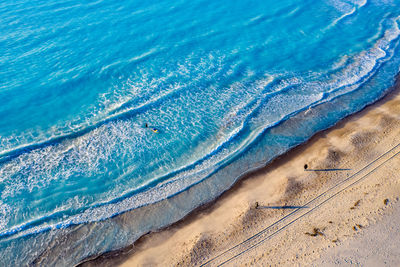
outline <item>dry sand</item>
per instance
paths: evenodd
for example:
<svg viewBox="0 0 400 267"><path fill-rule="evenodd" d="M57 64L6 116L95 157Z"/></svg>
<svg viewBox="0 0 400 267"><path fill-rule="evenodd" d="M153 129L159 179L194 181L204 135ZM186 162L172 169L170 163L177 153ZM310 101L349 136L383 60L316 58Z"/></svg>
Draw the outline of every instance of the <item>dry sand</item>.
<svg viewBox="0 0 400 267"><path fill-rule="evenodd" d="M369 267L384 266L399 266L400 260L399 261L400 255L399 251L400 245L400 202L396 202L393 206L394 207L389 214L385 214L380 222L369 227L365 231L361 231L360 234L353 239L346 240L343 244L332 249L321 255L321 258L312 263L313 266L344 266L353 265Z"/></svg>
<svg viewBox="0 0 400 267"><path fill-rule="evenodd" d="M400 95L398 87L395 91L377 103L342 121L334 127L315 136L308 142L276 160L265 168L242 180L210 206L202 210L193 213L182 221L159 232L149 234L141 238L130 251L125 251L116 258L92 262L110 266L122 262L121 266L189 266L205 264L209 266L224 264L228 266L247 265L281 265L285 266L302 265L339 264L342 260L345 264L349 256L334 252L342 247L348 252L350 247L357 246L358 251L370 251L374 249L372 242L356 241L362 238L372 238L371 233L377 233L373 238L381 237L374 227L380 227L384 243L384 224L379 221L383 218L390 223L399 218L399 211L390 216L400 196L400 154L400 116ZM386 251L383 245L377 253L394 253L400 255L400 246L387 246L393 252ZM364 254L360 253L350 260L363 263ZM391 258L390 263L400 265L400 256ZM378 257L373 259L378 262L384 259ZM308 165L307 171L304 170L304 164Z"/></svg>

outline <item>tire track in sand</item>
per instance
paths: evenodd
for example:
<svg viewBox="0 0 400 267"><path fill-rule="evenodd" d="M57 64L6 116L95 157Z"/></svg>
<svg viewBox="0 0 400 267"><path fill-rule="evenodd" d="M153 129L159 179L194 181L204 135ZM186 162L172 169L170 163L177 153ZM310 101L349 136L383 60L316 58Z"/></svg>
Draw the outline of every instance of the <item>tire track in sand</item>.
<svg viewBox="0 0 400 267"><path fill-rule="evenodd" d="M199 266L221 266L230 262L270 239L300 219L310 214L327 202L337 196L343 191L350 188L357 183L363 180L369 175L392 159L400 154L400 143L381 155L347 178L335 185L325 191L293 211L247 239L203 263Z"/></svg>

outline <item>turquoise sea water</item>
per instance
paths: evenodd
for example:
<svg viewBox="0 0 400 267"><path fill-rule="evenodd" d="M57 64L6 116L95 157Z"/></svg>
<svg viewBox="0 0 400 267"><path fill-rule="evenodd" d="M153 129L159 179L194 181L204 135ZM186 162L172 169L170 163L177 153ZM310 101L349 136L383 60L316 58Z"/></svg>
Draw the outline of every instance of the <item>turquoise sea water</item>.
<svg viewBox="0 0 400 267"><path fill-rule="evenodd" d="M264 164L323 129L381 97L393 83L399 69L400 3L394 0L240 1L171 0L147 1L128 0L92 1L63 0L56 2L48 1L4 0L0 5L0 265L39 264L39 260L59 265L77 264L86 257L129 245L145 232L178 220L192 209L218 196L243 174ZM121 227L116 220L126 211L133 211L180 195L173 208L162 208L150 217L134 216L130 226ZM196 186L196 194L186 191ZM206 183L215 183L210 190ZM79 231L79 238L70 233Z"/></svg>

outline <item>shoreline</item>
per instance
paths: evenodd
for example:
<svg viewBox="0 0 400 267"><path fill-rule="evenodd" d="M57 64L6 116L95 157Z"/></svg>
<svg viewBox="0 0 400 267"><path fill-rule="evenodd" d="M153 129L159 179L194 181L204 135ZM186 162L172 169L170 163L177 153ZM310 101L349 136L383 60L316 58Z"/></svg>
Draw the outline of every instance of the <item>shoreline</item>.
<svg viewBox="0 0 400 267"><path fill-rule="evenodd" d="M82 266L90 266L93 264L101 264L106 266L120 264L126 261L126 264L133 264L131 260L135 261L138 256L143 258L146 250L152 250L151 246L162 246L165 240L170 240L175 235L194 224L203 217L211 216L215 213L219 211L224 204L220 202L226 202L235 197L234 194L240 194L244 187L255 177L259 177L274 171L274 169L282 165L289 163L299 157L308 147L312 146L331 132L340 129L347 123L358 120L363 117L369 112L379 108L387 103L396 99L399 94L399 80L397 76L396 84L389 93L381 99L369 105L360 111L346 117L330 128L317 133L306 142L297 146L280 156L279 156L266 166L258 170L252 172L239 179L234 185L215 200L199 207L191 212L179 221L158 231L142 236L133 244L121 250L106 253L88 261L83 262ZM246 213L251 218L260 216L253 214L255 200L247 200L244 205L240 205L242 214ZM288 196L285 192L281 193L279 197L275 196L275 201L269 201L274 203L283 202L287 205L291 203L291 198L302 192L291 192ZM291 188L295 191L299 189L296 179L287 178L285 188ZM198 238L188 238L189 242L193 245L194 251L199 250L195 248L196 244L207 242L207 238ZM274 210L268 217L276 217L282 210ZM204 251L198 254L202 256L200 258L206 259L210 257ZM231 241L239 240L247 235L243 233L235 238ZM256 232L257 229L253 229L248 232ZM227 248L223 243L221 248ZM299 190L309 189L305 187ZM271 192L271 196L277 193ZM213 249L219 249L213 245ZM189 262L183 261L183 265ZM197 264L201 262L198 258ZM202 235L202 230L198 234ZM283 182L279 180L278 184ZM191 261L192 264L197 261ZM190 251L185 254L189 255ZM203 232L209 232L209 228L208 230Z"/></svg>

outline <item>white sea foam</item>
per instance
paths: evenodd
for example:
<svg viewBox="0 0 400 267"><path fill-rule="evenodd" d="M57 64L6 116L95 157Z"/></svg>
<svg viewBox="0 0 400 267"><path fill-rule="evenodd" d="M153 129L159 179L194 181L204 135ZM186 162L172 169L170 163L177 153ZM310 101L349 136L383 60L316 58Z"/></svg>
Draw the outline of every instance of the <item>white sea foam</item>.
<svg viewBox="0 0 400 267"><path fill-rule="evenodd" d="M106 219L118 213L162 200L199 182L246 149L263 131L298 112L356 89L363 82L373 75L375 68L384 61L389 59L392 52L390 45L400 34L396 17L392 25L370 50L350 59L346 58L337 64L335 71L326 82L308 82L298 77L288 78L265 75L265 78L249 84L233 83L231 87L223 88L219 90L201 89L194 94L188 90L183 90L181 95L185 100L192 99L192 103L184 102L188 105L197 105L196 113L183 105L165 105L160 110L165 116L159 118L160 124L175 120L172 116L182 108L186 108L194 129L201 124L201 115L205 110L214 109L226 102L233 101L231 111L219 125L223 131L219 142L211 144L206 154L193 150L196 157L188 157L184 166L177 166L173 169L159 169L152 179L144 180L135 186L143 188L172 171L177 174L166 180L160 180L157 185L147 189L143 192L131 195L132 188L119 182L130 176L137 167L134 162L129 166L124 166L124 172L119 175L118 180L110 181L115 184L113 189L100 194L99 198L89 204L82 198L68 198L53 211L57 213L76 208L85 203L86 208L83 212L50 223L45 221L42 223L19 232L20 235L69 225ZM99 173L107 173L103 162L114 162L116 154L121 158L134 156L139 158L142 152L152 149L146 130L132 120L112 120L72 140L67 139L62 142L42 147L20 155L0 165L0 174L4 188L2 198L16 196L24 191L32 192L37 188L44 188L55 181L67 181L78 176L94 177ZM211 55L197 64L186 63L179 66L179 75L185 76L194 82L205 74L211 80L223 70L223 64ZM145 86L128 80L127 86L131 88L129 98L125 95L116 97L117 101L104 102L104 106L111 107L107 112L120 109L124 112L132 107L122 108L132 99L139 94L143 88L156 88L171 76L165 76L165 80L151 80L144 76ZM20 229L31 222L19 223L10 227L3 221L0 226L0 234ZM253 127L249 135L238 138L235 143L229 141L238 136L245 127ZM243 93L243 99L229 99L231 89ZM215 99L215 106L211 107L204 102L204 98ZM173 84L166 90L180 90L180 85ZM255 71L246 71L249 81L255 75ZM37 215L44 217L52 215L45 213ZM289 90L287 94L278 93L284 90ZM198 76L193 78L193 68ZM330 94L328 98L324 98L324 93ZM104 101L110 101L105 94ZM249 117L248 126L244 123ZM18 210L18 206L9 208ZM168 99L171 103L177 100ZM182 136L183 141L188 137ZM274 84L277 79L281 81ZM217 62L214 66L211 62ZM115 200L125 196L126 198Z"/></svg>
<svg viewBox="0 0 400 267"><path fill-rule="evenodd" d="M130 112L147 106L153 103L169 97L177 92L188 89L207 76L210 80L219 74L223 65L223 57L215 55L209 54L196 63L189 57L184 63L177 63L176 71L170 71L163 70L162 75L156 78L146 71L140 69L139 74L130 77L123 81L118 81L108 92L100 94L98 102L94 104L90 111L86 114L59 125L55 125L50 129L43 129L37 128L23 133L13 134L9 136L4 136L0 138L0 157L15 150L21 149L32 146L38 143L47 142L57 138L70 135L85 130L86 128L100 124L104 121L113 119ZM180 82L172 81L175 80L184 80L184 82Z"/></svg>
<svg viewBox="0 0 400 267"><path fill-rule="evenodd" d="M350 17L355 14L358 10L367 4L367 0L362 0L358 1L333 1L332 4L335 8L342 13L339 17L335 19L326 27L321 31L326 31L332 28L338 24L340 22L345 19Z"/></svg>

